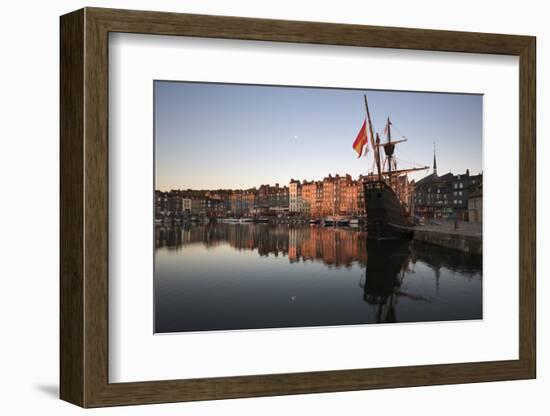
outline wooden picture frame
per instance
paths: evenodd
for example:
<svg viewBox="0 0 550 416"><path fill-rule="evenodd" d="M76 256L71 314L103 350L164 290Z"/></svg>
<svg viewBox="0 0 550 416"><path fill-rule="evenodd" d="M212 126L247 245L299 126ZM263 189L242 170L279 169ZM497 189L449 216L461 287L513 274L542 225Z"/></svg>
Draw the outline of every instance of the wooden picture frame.
<svg viewBox="0 0 550 416"><path fill-rule="evenodd" d="M83 407L92 407L342 391L536 378L535 285L536 219L536 171L535 132L536 124L535 37L508 35L428 30L246 18L91 8L85 8L60 17L60 64L61 216L60 275L60 395L62 399ZM109 383L108 372L108 35L115 32L355 46L510 55L519 56L520 183L519 232L519 359L515 360L298 373L123 383Z"/></svg>

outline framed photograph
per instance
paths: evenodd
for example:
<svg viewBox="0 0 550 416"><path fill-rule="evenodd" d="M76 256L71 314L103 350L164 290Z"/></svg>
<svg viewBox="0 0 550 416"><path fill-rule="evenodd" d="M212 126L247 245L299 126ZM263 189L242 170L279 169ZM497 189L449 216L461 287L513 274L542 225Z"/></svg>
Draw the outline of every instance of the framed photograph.
<svg viewBox="0 0 550 416"><path fill-rule="evenodd" d="M92 407L523 379L536 377L535 288L535 156L535 37L91 8L61 16L61 213L60 398L83 407Z"/></svg>

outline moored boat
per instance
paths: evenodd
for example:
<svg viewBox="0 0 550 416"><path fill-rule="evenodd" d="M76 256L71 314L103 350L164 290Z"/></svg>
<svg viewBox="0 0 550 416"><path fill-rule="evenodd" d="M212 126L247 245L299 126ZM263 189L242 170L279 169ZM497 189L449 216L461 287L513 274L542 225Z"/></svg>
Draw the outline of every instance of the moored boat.
<svg viewBox="0 0 550 416"><path fill-rule="evenodd" d="M324 226L345 226L349 225L350 221L350 219L345 217L335 216L328 216L330 217L325 217L322 222Z"/></svg>
<svg viewBox="0 0 550 416"><path fill-rule="evenodd" d="M367 213L367 238L382 239L408 238L412 237L412 224L409 220L399 199L392 188L382 181L366 181L364 185L365 205Z"/></svg>
<svg viewBox="0 0 550 416"><path fill-rule="evenodd" d="M396 190L400 185L402 176L410 172L425 170L429 168L428 166L416 167L405 169L397 169L397 163L394 155L395 145L407 141L404 137L398 140L391 140L391 128L392 124L388 116L384 131L388 141L381 142L379 134L374 132L366 95L364 96L367 119L364 123L352 147L361 154L365 145L367 153L369 145L366 126L368 121L371 147L373 151L377 173L368 175L363 182L363 190L365 205L367 229L367 237L381 240L390 239L411 238L413 233L413 224L410 218L410 213L405 201L401 200ZM384 150L385 157L382 162L380 151L381 146Z"/></svg>

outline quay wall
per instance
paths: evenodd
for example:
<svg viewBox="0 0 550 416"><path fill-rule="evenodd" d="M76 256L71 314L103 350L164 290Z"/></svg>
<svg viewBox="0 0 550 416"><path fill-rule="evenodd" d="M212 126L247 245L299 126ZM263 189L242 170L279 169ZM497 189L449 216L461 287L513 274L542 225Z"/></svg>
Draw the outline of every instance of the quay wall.
<svg viewBox="0 0 550 416"><path fill-rule="evenodd" d="M441 246L448 248L457 250L471 254L482 255L482 240L481 236L475 235L462 235L457 233L442 231L416 229L414 232L414 240L421 241L430 244Z"/></svg>

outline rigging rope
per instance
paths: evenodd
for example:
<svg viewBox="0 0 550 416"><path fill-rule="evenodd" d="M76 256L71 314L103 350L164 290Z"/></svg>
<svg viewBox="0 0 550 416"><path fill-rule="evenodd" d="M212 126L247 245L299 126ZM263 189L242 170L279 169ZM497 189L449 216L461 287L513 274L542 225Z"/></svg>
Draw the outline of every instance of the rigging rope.
<svg viewBox="0 0 550 416"><path fill-rule="evenodd" d="M416 167L424 167L424 165L419 164L415 162L413 162L399 158L395 156L394 157L395 159L401 162L404 162L412 165Z"/></svg>

